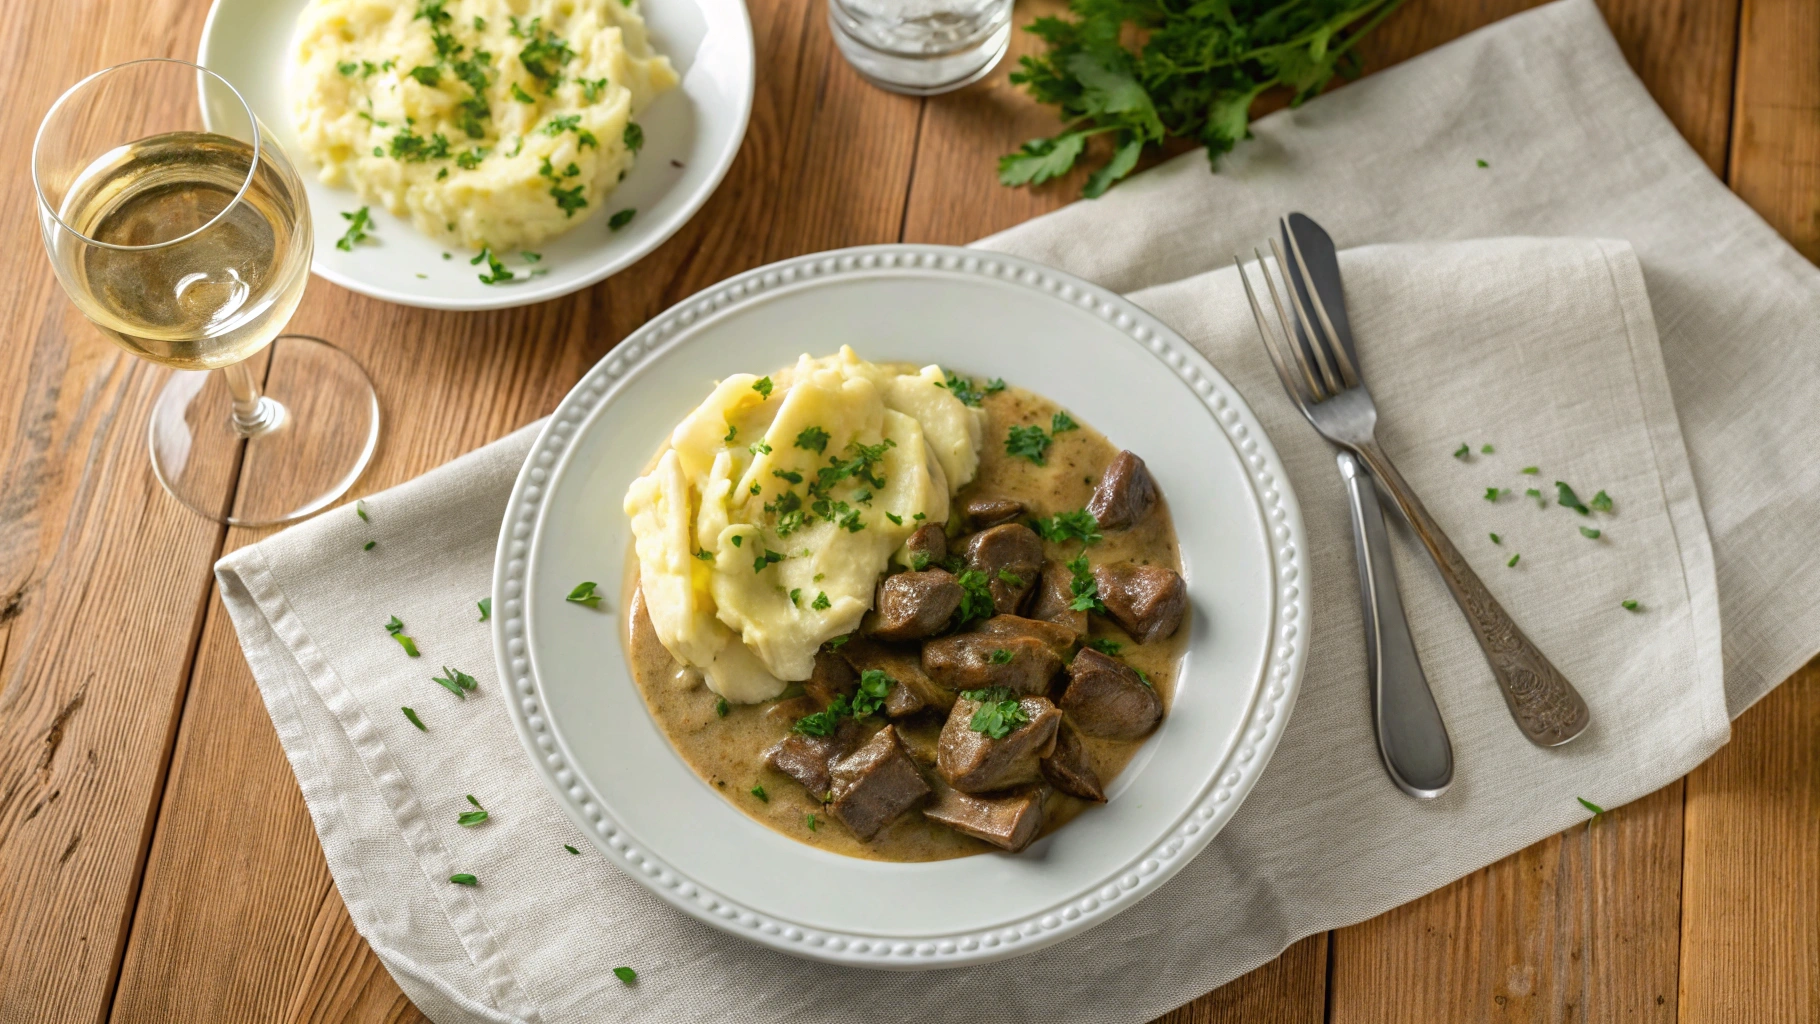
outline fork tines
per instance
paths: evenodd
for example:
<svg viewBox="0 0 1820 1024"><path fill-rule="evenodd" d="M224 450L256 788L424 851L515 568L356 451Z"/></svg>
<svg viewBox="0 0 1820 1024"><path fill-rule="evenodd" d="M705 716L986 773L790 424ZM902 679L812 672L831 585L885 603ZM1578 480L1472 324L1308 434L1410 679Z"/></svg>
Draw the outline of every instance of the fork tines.
<svg viewBox="0 0 1820 1024"><path fill-rule="evenodd" d="M1279 295L1276 280L1262 252L1254 247L1254 255L1267 287L1282 335L1280 339L1268 322L1240 257L1234 257L1264 345L1290 397L1307 404L1319 403L1359 384L1359 376L1316 289L1297 240L1284 221L1279 224L1294 256L1299 279L1294 281L1285 273L1283 292ZM1280 273L1289 264L1274 238L1268 241Z"/></svg>

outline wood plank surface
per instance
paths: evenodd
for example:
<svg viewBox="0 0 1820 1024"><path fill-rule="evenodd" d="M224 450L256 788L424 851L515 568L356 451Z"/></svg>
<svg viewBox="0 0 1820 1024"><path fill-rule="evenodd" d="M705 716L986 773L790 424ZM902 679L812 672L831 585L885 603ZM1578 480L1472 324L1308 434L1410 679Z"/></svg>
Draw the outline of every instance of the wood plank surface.
<svg viewBox="0 0 1820 1024"><path fill-rule="evenodd" d="M102 342L56 288L35 237L26 146L0 153L0 225L10 243L0 295L14 343L0 350L0 481L0 901L0 1021L421 1021L352 927L208 573L217 553L259 538L197 521L160 492L142 453L145 408L162 375ZM1741 719L1734 744L1692 776L1369 923L1302 941L1259 970L1164 1017L1165 1022L1452 1020L1820 1020L1820 671L1810 670ZM1082 174L1035 190L1005 190L990 182L996 156L1055 127L1054 117L1008 85L1009 61L979 86L923 102L866 87L831 48L822 0L753 0L759 88L747 141L721 190L674 240L609 282L553 303L492 314L447 314L386 305L314 280L293 327L346 345L373 375L389 422L363 493L399 483L547 412L582 372L630 330L686 295L742 269L804 251L895 239L962 243L1062 206L1076 196ZM1703 158L1812 258L1820 244L1820 6L1798 0L1607 0L1601 3L1631 64ZM21 0L0 7L9 100L0 123L27 139L51 99L80 73L134 56L194 54L203 0ZM1411 0L1362 49L1369 70L1397 62L1528 5L1527 0ZM1061 9L1063 0L1023 0L1018 23ZM221 496L233 493L233 466L219 467ZM1018 32L1011 59L1032 45Z"/></svg>

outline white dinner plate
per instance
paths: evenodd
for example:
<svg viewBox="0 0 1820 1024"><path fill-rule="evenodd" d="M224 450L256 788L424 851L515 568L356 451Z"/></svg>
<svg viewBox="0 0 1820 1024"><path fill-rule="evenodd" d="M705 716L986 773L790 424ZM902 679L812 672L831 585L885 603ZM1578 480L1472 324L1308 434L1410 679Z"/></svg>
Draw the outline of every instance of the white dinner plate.
<svg viewBox="0 0 1820 1024"><path fill-rule="evenodd" d="M610 195L611 209L634 208L638 214L620 232L610 231L604 209L566 233L540 244L542 275L498 285L483 284L467 250L445 246L419 233L410 223L360 199L353 191L324 186L295 136L286 86L297 18L307 0L213 0L196 59L234 85L298 167L306 185L314 226L314 273L348 289L386 301L436 309L471 310L507 308L551 299L591 285L632 264L673 235L705 202L723 178L743 139L753 99L755 58L750 24L743 0L641 0L654 49L668 57L682 80L638 117L647 139L631 172ZM334 246L348 226L340 215L365 205L375 220L377 244L364 243L345 253ZM508 266L520 272L534 268L515 254L501 254Z"/></svg>
<svg viewBox="0 0 1820 1024"><path fill-rule="evenodd" d="M502 687L521 739L553 795L610 860L680 909L740 937L814 960L896 969L958 966L1020 955L1090 928L1154 890L1208 844L1253 787L1285 727L1305 664L1308 616L1302 519L1278 457L1254 417L1226 380L1175 332L1115 294L1029 261L951 247L890 245L810 255L753 270L698 294L644 325L589 371L556 409L519 474L502 526L493 583L493 633ZM622 647L619 595L631 539L622 496L679 420L729 372L768 372L846 343L868 360L937 363L974 378L998 377L1045 395L1145 459L1172 508L1192 610L1188 649L1171 713L1109 790L1110 799L1018 855L989 854L932 863L899 864L849 858L800 844L745 816L691 771L657 728L631 679ZM610 598L597 610L563 600L576 584L592 579Z"/></svg>

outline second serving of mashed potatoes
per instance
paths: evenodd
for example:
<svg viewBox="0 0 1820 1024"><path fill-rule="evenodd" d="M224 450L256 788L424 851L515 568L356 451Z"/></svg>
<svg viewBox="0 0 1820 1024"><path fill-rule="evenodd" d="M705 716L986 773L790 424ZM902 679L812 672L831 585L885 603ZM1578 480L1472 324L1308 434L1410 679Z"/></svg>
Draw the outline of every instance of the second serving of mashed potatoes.
<svg viewBox="0 0 1820 1024"><path fill-rule="evenodd" d="M295 127L326 185L349 187L441 241L503 251L535 245L597 214L632 164L644 138L637 114L678 79L668 60L651 49L639 13L622 0L312 0L300 16L291 89Z"/></svg>

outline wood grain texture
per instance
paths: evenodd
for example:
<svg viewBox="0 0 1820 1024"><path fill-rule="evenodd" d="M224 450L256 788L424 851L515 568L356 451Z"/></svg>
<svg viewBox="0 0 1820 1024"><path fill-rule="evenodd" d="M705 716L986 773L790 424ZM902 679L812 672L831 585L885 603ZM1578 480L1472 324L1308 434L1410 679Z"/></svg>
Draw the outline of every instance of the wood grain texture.
<svg viewBox="0 0 1820 1024"><path fill-rule="evenodd" d="M1293 944L1276 959L1157 1020L1156 1024L1320 1024L1325 1018L1326 975L1328 960L1328 933L1319 933Z"/></svg>
<svg viewBox="0 0 1820 1024"><path fill-rule="evenodd" d="M1745 0L1739 36L1737 81L1728 184L1810 260L1820 260L1820 64L1812 58L1820 49L1820 7L1808 0Z"/></svg>
<svg viewBox="0 0 1820 1024"><path fill-rule="evenodd" d="M1731 743L1688 776L1680 1005L1682 1019L1689 1022L1774 1021L1785 1024L1820 1023L1820 665L1817 661L1765 697L1735 722Z"/></svg>

